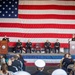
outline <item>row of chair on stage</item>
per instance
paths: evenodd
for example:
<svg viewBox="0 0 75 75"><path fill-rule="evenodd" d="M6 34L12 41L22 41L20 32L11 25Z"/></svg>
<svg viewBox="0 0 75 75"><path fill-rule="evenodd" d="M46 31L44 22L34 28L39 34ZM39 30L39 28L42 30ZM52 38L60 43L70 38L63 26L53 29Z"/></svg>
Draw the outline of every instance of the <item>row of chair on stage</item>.
<svg viewBox="0 0 75 75"><path fill-rule="evenodd" d="M21 52L22 54L22 52L29 53L33 53L31 52L37 53L37 52L41 53L42 52L47 53L51 53L53 49L51 48L51 44L47 39L46 42L44 43L44 47L43 49L40 45L40 43L36 43L34 48L33 49L32 44L29 39L28 42L27 40L26 47L24 47L23 48L22 43L19 39L17 43L16 44L16 45L14 49L15 53ZM58 41L58 39L57 39L54 45L54 51L53 52L57 53L58 52L59 54L60 50L60 43Z"/></svg>

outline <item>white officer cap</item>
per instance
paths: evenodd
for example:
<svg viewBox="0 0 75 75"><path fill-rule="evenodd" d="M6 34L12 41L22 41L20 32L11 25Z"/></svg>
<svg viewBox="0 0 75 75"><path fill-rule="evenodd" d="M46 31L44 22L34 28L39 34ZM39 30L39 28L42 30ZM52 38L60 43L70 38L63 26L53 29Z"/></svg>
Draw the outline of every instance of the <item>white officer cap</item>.
<svg viewBox="0 0 75 75"><path fill-rule="evenodd" d="M25 71L19 71L17 72L16 72L12 75L31 75L31 74Z"/></svg>
<svg viewBox="0 0 75 75"><path fill-rule="evenodd" d="M40 67L45 67L46 64L43 60L39 59L35 61L35 66Z"/></svg>
<svg viewBox="0 0 75 75"><path fill-rule="evenodd" d="M67 75L67 73L62 69L57 69L51 73L53 74L51 75Z"/></svg>

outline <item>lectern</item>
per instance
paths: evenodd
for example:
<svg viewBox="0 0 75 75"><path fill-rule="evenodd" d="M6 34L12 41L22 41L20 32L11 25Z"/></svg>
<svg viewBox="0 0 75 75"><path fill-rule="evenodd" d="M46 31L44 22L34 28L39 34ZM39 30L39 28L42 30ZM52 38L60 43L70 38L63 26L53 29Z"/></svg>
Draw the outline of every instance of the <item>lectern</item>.
<svg viewBox="0 0 75 75"><path fill-rule="evenodd" d="M70 54L75 54L75 41L70 41Z"/></svg>
<svg viewBox="0 0 75 75"><path fill-rule="evenodd" d="M8 52L8 41L4 40L5 41L0 41L0 54L7 54Z"/></svg>

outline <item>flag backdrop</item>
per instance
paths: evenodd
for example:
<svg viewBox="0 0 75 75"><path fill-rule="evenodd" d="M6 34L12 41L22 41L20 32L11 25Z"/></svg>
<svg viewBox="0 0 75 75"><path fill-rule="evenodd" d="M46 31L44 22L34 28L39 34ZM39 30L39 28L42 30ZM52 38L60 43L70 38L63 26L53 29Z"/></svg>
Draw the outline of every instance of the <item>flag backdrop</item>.
<svg viewBox="0 0 75 75"><path fill-rule="evenodd" d="M61 48L67 48L68 46L68 39L71 39L72 38L72 34L74 34L75 32L75 1L51 1L47 0L49 1L41 0L43 1L38 0L40 1L28 0L29 1L25 0L0 0L0 39L1 39L6 35L8 38L9 36L10 44L13 45L16 41L17 43L17 39L20 39L23 43L27 42L27 41L29 38L32 43L42 43L42 44L48 39L52 44L57 40L55 39L59 39L59 41L61 44Z"/></svg>

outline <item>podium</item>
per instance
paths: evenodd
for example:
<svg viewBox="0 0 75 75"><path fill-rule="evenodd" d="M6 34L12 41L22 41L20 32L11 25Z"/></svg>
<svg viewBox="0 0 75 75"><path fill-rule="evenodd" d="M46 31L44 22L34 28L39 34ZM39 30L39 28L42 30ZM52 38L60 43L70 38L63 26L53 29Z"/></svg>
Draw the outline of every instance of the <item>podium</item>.
<svg viewBox="0 0 75 75"><path fill-rule="evenodd" d="M70 41L70 54L75 54L75 41Z"/></svg>
<svg viewBox="0 0 75 75"><path fill-rule="evenodd" d="M0 54L7 54L8 52L8 41L2 40L4 41L0 41Z"/></svg>

